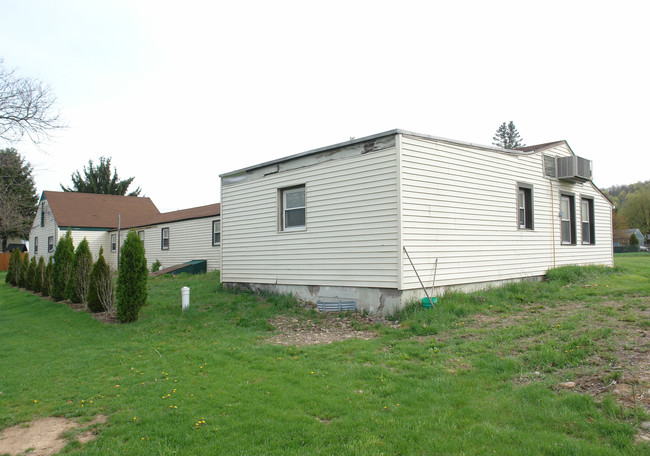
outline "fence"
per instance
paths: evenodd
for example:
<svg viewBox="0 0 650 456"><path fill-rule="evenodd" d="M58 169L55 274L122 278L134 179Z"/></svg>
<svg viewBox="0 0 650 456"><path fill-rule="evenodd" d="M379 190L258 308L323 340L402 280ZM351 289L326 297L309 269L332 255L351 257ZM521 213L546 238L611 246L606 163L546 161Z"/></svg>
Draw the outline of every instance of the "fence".
<svg viewBox="0 0 650 456"><path fill-rule="evenodd" d="M0 253L0 272L3 271L7 271L8 269L9 261L11 253L7 252L5 253ZM25 253L21 253L21 259L22 259Z"/></svg>
<svg viewBox="0 0 650 456"><path fill-rule="evenodd" d="M614 253L628 253L633 252L648 251L643 248L648 246L631 245L627 245L629 246L614 246Z"/></svg>

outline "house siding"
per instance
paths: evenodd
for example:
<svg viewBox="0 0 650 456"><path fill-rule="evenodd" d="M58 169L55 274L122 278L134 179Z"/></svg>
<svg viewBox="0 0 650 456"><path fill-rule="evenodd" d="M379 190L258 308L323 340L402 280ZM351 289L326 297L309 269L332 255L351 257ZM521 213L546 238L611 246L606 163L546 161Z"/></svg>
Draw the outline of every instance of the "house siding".
<svg viewBox="0 0 650 456"><path fill-rule="evenodd" d="M402 148L401 181L403 242L425 284L431 285L434 261L438 258L436 286L441 287L519 279L526 277L542 276L548 268L568 264L599 264L612 265L611 206L590 182L571 184L545 178L542 153L510 154L490 149L403 135L401 140ZM580 213L579 202L581 196L594 198L596 245L562 245L560 236L559 201L561 191L575 194L577 219ZM517 217L517 184L524 184L532 188L534 229L519 229ZM420 288L420 284L408 259L402 255L402 282L404 290ZM563 145L543 152L548 155L567 156L572 152ZM576 235L580 235L579 222L576 226Z"/></svg>
<svg viewBox="0 0 650 456"><path fill-rule="evenodd" d="M134 228L135 232L144 230L144 244L148 270L157 259L161 264L161 269L194 260L207 260L207 270L212 271L220 268L220 254L221 246L212 246L212 221L219 220L219 216L177 221L163 224ZM116 230L108 233L108 248L104 247L105 252L108 251L107 260L113 269L117 269L117 252L110 252L110 235L117 234ZM161 234L162 228L169 228L169 250L161 250ZM120 243L123 243L130 230L120 230Z"/></svg>
<svg viewBox="0 0 650 456"><path fill-rule="evenodd" d="M222 282L227 283L256 283L261 284L323 286L335 284L346 287L398 287L398 232L397 163L396 148L393 144L379 151L353 153L349 151L339 151L341 158L323 161L323 156L301 159L300 166L265 175L250 176L240 183L222 184ZM280 231L279 226L279 189L305 184L306 212L306 229L298 231Z"/></svg>

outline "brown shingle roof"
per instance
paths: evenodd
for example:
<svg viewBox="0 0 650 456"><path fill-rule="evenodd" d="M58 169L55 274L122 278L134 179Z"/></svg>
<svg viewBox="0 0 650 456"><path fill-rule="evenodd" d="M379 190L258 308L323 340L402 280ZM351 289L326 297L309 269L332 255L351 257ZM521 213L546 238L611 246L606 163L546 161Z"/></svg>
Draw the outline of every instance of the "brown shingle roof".
<svg viewBox="0 0 650 456"><path fill-rule="evenodd" d="M213 204L180 210L165 213L161 213L151 217L143 217L128 226L129 227L140 227L191 219L216 216L220 216L220 203Z"/></svg>
<svg viewBox="0 0 650 456"><path fill-rule="evenodd" d="M119 212L122 226L128 226L137 220L154 217L161 214L149 197L139 197L68 192L44 191L41 199L47 200L58 226L65 227L104 228L117 228Z"/></svg>

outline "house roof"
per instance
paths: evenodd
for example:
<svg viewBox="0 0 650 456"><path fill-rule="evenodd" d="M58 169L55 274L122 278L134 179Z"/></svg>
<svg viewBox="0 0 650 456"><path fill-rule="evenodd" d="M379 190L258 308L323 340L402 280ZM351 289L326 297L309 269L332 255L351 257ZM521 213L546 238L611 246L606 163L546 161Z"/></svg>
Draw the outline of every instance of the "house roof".
<svg viewBox="0 0 650 456"><path fill-rule="evenodd" d="M218 216L220 215L220 203L207 205L158 214L154 216L144 217L134 221L131 225L123 225L125 228L130 227L140 227L160 224L184 220L189 220L199 218Z"/></svg>
<svg viewBox="0 0 650 456"><path fill-rule="evenodd" d="M559 141L521 148L515 149L505 149L493 146L489 146L439 137L398 129L394 129L388 131L360 138L355 138L344 142L331 145L288 156L251 166L226 173L220 174L220 178L232 176L256 169L276 164L287 162L298 158L353 145L362 143L384 137L398 134L423 138L431 140L474 147L476 148L514 155L526 154L540 151L561 144L566 143L566 141Z"/></svg>
<svg viewBox="0 0 650 456"><path fill-rule="evenodd" d="M72 192L44 191L41 200L47 200L58 226L67 227L94 228L118 228L118 214L120 214L121 226L127 226L134 221L146 217L153 217L159 215L159 211L150 198L146 197L141 197L95 194Z"/></svg>

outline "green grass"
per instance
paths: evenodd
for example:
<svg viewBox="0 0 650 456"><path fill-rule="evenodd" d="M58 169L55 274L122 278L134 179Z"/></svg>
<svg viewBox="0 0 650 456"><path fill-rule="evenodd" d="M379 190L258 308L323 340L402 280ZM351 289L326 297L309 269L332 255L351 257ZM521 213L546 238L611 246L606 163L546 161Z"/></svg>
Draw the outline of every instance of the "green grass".
<svg viewBox="0 0 650 456"><path fill-rule="evenodd" d="M412 305L397 315L401 328L374 327L380 337L304 347L277 346L265 342L274 330L268 321L279 314L319 320L322 316L301 309L287 296L268 296L222 290L216 273L203 276L163 276L149 281L149 299L136 324L106 326L87 314L4 285L4 274L0 274L0 429L44 416L65 416L84 421L101 412L109 417L96 440L84 445L72 442L62 453L85 455L149 454L243 455L364 454L650 455L650 445L635 443L634 434L639 422L648 418L641 409L625 408L608 395L599 401L586 394L554 389L556 383L594 372L591 359L596 353L617 363L617 345L629 333L648 326L646 308L650 294L650 255L616 255L617 268L564 269L550 273L548 282L525 282L473 294L447 293L432 310ZM183 315L180 310L180 288L191 287L191 309ZM615 373L603 372L603 382L615 377Z"/></svg>

